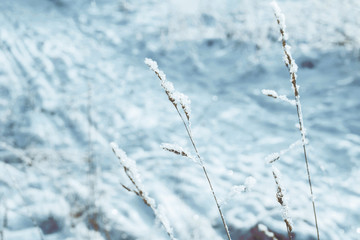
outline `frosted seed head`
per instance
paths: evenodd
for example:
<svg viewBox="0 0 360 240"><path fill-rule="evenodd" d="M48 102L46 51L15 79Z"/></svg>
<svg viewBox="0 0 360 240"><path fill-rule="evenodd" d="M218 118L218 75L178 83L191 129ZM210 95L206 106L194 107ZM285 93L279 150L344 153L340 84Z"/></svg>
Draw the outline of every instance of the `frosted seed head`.
<svg viewBox="0 0 360 240"><path fill-rule="evenodd" d="M277 92L273 90L263 89L262 92L262 94L275 98L279 97L278 96Z"/></svg>
<svg viewBox="0 0 360 240"><path fill-rule="evenodd" d="M191 154L189 154L181 147L179 145L166 143L162 143L161 145L161 149L162 148L167 151L174 153L178 155L185 156L187 157Z"/></svg>
<svg viewBox="0 0 360 240"><path fill-rule="evenodd" d="M283 13L282 14L281 10L276 1L273 1L271 4L275 15L277 19L279 25L283 32L284 32L286 27L285 22L285 17ZM283 33L282 34L283 36Z"/></svg>
<svg viewBox="0 0 360 240"><path fill-rule="evenodd" d="M145 58L144 63L145 61L145 64L149 66L149 68L155 72L159 72L158 66L157 62L149 58Z"/></svg>

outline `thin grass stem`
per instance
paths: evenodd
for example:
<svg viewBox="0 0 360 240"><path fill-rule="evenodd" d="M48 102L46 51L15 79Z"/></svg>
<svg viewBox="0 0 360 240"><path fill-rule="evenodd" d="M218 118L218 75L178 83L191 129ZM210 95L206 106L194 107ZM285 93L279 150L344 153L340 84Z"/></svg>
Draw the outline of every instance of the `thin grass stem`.
<svg viewBox="0 0 360 240"><path fill-rule="evenodd" d="M287 35L285 31L285 18L280 9L277 3L274 1L272 3L274 10L275 16L278 24L280 28L281 39L284 55L285 64L290 74L292 86L294 93L298 119L299 123L299 128L301 135L305 162L310 191L313 210L314 217L316 228L317 235L317 239L320 240L318 223L317 219L316 210L313 191L312 186L306 148L306 141L305 130L302 115L301 105L300 101L300 97L297 84L297 76L296 74L297 70L297 66L294 60L291 55L290 51L290 47L287 43Z"/></svg>
<svg viewBox="0 0 360 240"><path fill-rule="evenodd" d="M215 192L210 179L207 172L206 168L202 159L199 153L191 133L191 129L189 125L187 125L184 119L176 105L175 107L176 109L178 114L179 114L187 132L189 138L195 151L198 158L201 166L205 175L210 188L214 199L216 203L221 219L227 235L228 239L231 240L231 238L228 227L227 225L223 214L219 203L216 196Z"/></svg>
<svg viewBox="0 0 360 240"><path fill-rule="evenodd" d="M229 240L231 240L231 236L219 203L216 196L214 189L203 161L200 155L195 143L191 132L190 121L190 109L188 104L184 104L190 102L186 96L182 93L176 92L171 82L166 81L166 76L161 70L160 71L156 62L150 59L146 58L145 62L155 73L160 80L161 81L161 85L164 89L167 95L170 102L172 103L181 119L183 123L189 138L198 158L211 191L219 212L227 236ZM180 105L186 117L186 120L179 110L178 105Z"/></svg>

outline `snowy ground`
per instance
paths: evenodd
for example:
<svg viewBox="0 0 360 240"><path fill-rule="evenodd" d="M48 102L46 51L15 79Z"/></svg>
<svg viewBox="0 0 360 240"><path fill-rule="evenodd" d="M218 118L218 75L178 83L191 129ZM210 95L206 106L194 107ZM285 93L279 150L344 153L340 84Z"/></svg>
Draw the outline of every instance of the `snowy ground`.
<svg viewBox="0 0 360 240"><path fill-rule="evenodd" d="M162 205L178 239L226 239L221 221L201 168L189 160L163 151L159 145L164 142L175 143L192 150L181 121L161 88L157 78L144 63L145 56L156 60L176 89L188 95L192 102L192 126L195 139L219 198L224 200L233 186L243 184L249 175L258 180L252 190L230 199L222 207L233 239L251 239L259 223L286 237L286 230L275 195L276 189L270 166L264 161L267 155L285 148L300 138L295 107L260 94L262 89L272 89L289 97L293 95L288 74L283 62L279 32L269 1L235 0L220 1L188 0L155 1L87 0L0 0L0 239L47 239L167 239L167 235L156 222L151 211L138 197L122 188L119 183L130 184L108 144L113 140L136 161L145 187L152 198ZM298 81L309 142L308 151L317 208L321 239L360 239L360 121L360 2L356 0L302 1L278 1L286 16L288 33L293 55L299 66ZM287 190L288 201L296 239L315 239L316 235L303 156L299 145L275 163L282 173L282 181Z"/></svg>

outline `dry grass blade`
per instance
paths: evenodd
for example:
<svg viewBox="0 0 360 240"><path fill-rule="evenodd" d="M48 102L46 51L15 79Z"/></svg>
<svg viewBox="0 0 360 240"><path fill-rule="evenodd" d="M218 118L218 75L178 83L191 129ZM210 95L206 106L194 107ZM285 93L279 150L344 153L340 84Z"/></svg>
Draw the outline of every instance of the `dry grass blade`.
<svg viewBox="0 0 360 240"><path fill-rule="evenodd" d="M277 3L274 1L272 4L277 22L280 28L281 39L284 55L285 64L289 71L291 79L292 87L294 91L296 108L297 110L297 114L299 122L299 127L301 135L305 163L306 165L307 174L309 185L312 203L315 223L317 235L317 239L320 240L319 234L319 230L317 218L316 210L312 185L310 174L309 165L307 157L306 146L306 140L305 131L302 114L300 99L297 83L297 77L296 73L298 68L294 60L291 55L290 51L290 47L287 43L287 35L285 29L286 27L285 22L285 18L280 9Z"/></svg>
<svg viewBox="0 0 360 240"><path fill-rule="evenodd" d="M161 147L165 150L176 154L179 155L183 156L188 157L191 155L188 153L183 149L179 146L171 144L162 144Z"/></svg>
<svg viewBox="0 0 360 240"><path fill-rule="evenodd" d="M171 152L177 155L179 155L187 158L198 164L200 164L200 162L188 152L181 147L175 144L172 144L164 143L160 146L166 151Z"/></svg>
<svg viewBox="0 0 360 240"><path fill-rule="evenodd" d="M202 168L205 176L216 204L227 236L229 240L231 240L230 233L220 206L219 202L217 198L203 161L199 153L195 143L191 132L190 113L190 101L187 96L181 93L175 91L172 83L166 80L166 76L158 67L157 63L151 59L147 58L146 57L145 62L150 68L157 75L161 82L161 85L164 89L170 101L174 106L183 123L191 143L193 147L200 165ZM178 104L180 104L183 111L183 115L178 107Z"/></svg>

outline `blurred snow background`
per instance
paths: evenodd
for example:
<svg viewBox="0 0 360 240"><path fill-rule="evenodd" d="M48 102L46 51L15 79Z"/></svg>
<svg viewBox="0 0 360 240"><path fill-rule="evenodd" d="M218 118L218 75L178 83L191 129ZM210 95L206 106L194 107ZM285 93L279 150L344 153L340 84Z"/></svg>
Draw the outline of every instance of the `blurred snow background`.
<svg viewBox="0 0 360 240"><path fill-rule="evenodd" d="M267 155L285 148L301 136L296 128L297 119L294 107L262 95L261 89L272 89L291 97L292 92L288 74L283 62L278 30L269 1L235 0L218 1L188 0L155 1L95 0L0 0L0 13L0 235L1 239L167 239L166 233L155 222L152 212L138 198L121 187L120 183L127 184L127 180L109 145L113 140L137 162L144 184L151 196L162 205L179 239L225 239L222 224L201 169L194 163L163 151L159 146L162 142L179 143L183 148L192 149L181 122L160 86L159 81L143 62L146 56L156 60L176 89L188 95L192 101L192 124L194 136L219 198L224 200L233 185L243 184L249 175L258 180L252 191L229 200L223 208L233 239L249 239L259 223L264 224L277 233L285 235L286 231L275 196L276 189L270 166L263 161ZM360 2L356 0L277 1L286 16L292 54L299 66L298 81L309 142L309 158L317 206L321 239L360 239L360 162L360 69ZM316 239L303 155L299 146L277 162L287 194L296 239Z"/></svg>

